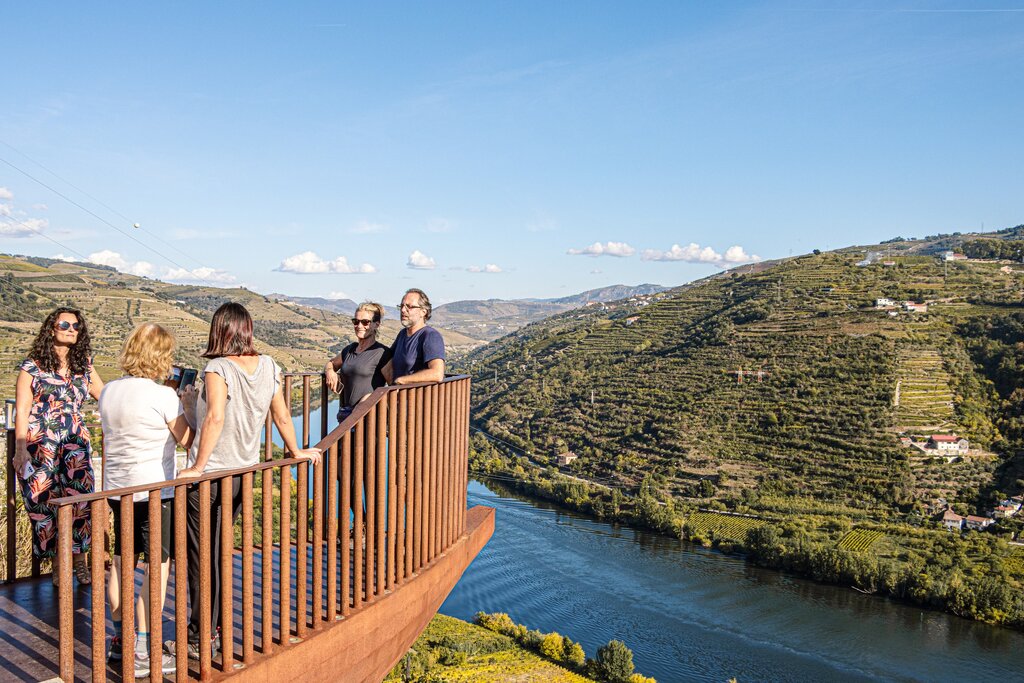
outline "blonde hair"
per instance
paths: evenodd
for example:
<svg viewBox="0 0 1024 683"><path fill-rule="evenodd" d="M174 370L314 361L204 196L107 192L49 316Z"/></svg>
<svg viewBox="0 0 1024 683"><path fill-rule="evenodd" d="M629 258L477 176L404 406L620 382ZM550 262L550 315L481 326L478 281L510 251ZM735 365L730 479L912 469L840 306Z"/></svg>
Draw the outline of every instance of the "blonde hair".
<svg viewBox="0 0 1024 683"><path fill-rule="evenodd" d="M171 370L175 348L175 341L173 336L158 324L147 323L136 327L123 344L119 360L121 368L130 375L158 380L166 378Z"/></svg>
<svg viewBox="0 0 1024 683"><path fill-rule="evenodd" d="M384 307L380 304L375 302L365 301L360 303L356 310L356 314L361 310L370 311L373 317L373 321L378 323L383 320L385 312Z"/></svg>

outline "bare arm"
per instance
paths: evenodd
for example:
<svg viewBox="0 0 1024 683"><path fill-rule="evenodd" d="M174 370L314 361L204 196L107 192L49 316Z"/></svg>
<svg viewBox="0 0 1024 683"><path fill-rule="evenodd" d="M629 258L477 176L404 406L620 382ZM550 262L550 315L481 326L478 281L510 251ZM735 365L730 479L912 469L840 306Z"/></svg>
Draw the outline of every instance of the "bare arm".
<svg viewBox="0 0 1024 683"><path fill-rule="evenodd" d="M89 393L92 398L98 401L104 385L103 381L94 367L90 367Z"/></svg>
<svg viewBox="0 0 1024 683"><path fill-rule="evenodd" d="M396 379L394 380L393 384L398 385L425 382L440 382L444 379L445 367L445 361L442 359L433 359L427 363L427 368Z"/></svg>
<svg viewBox="0 0 1024 683"><path fill-rule="evenodd" d="M342 356L340 353L326 363L324 370L326 381L328 386L331 390L336 392L340 391L342 384L339 376L337 372L343 361Z"/></svg>
<svg viewBox="0 0 1024 683"><path fill-rule="evenodd" d="M285 445L286 453L294 457L307 458L317 463L321 452L316 448L300 449L296 441L296 436L289 409L284 399L282 391L279 386L272 400L270 408L271 417L279 432Z"/></svg>
<svg viewBox="0 0 1024 683"><path fill-rule="evenodd" d="M392 362L390 359L385 366L381 370L382 375L388 384L392 384L393 376L393 369Z"/></svg>
<svg viewBox="0 0 1024 683"><path fill-rule="evenodd" d="M207 406L207 411L201 429L201 435L195 463L191 466L179 472L179 477L184 478L201 476L223 429L225 411L227 400L227 385L222 376L212 372L205 372L204 378Z"/></svg>
<svg viewBox="0 0 1024 683"><path fill-rule="evenodd" d="M33 400L32 391L32 376L24 370L20 370L16 384L16 406L15 435L16 445L13 461L15 472L20 473L25 464L30 458L27 448L28 419Z"/></svg>
<svg viewBox="0 0 1024 683"><path fill-rule="evenodd" d="M185 415L180 415L174 420L167 423L168 428L178 444L182 446L187 450L191 448L194 439L195 433L191 427Z"/></svg>

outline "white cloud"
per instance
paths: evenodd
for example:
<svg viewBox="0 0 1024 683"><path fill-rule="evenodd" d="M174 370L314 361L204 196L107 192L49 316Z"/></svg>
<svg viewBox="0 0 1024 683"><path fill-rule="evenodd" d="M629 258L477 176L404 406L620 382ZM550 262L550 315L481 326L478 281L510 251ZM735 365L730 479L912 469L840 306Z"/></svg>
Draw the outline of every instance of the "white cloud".
<svg viewBox="0 0 1024 683"><path fill-rule="evenodd" d="M684 247L674 243L668 251L648 249L643 252L642 259L648 261L679 261L693 263L706 263L725 268L740 264L761 261L761 256L747 254L741 246L735 245L728 248L723 256L710 247L702 247L695 243L691 243Z"/></svg>
<svg viewBox="0 0 1024 683"><path fill-rule="evenodd" d="M602 270L598 269L594 269L590 271L590 274L602 274L603 272Z"/></svg>
<svg viewBox="0 0 1024 683"><path fill-rule="evenodd" d="M276 271L304 274L339 273L337 274L376 273L376 268L367 262L355 267L349 264L346 257L340 256L330 261L325 260L312 251L307 251L284 259Z"/></svg>
<svg viewBox="0 0 1024 683"><path fill-rule="evenodd" d="M12 200L14 197L13 193L6 187L0 187L0 199L7 200Z"/></svg>
<svg viewBox="0 0 1024 683"><path fill-rule="evenodd" d="M596 242L588 246L581 249L570 249L566 252L571 255L584 255L593 257L602 256L629 257L635 253L635 249L624 242L614 242L610 241L605 243Z"/></svg>
<svg viewBox="0 0 1024 683"><path fill-rule="evenodd" d="M76 262L80 260L76 257L68 256L62 253L58 253L50 258L66 262Z"/></svg>
<svg viewBox="0 0 1024 683"><path fill-rule="evenodd" d="M333 291L327 294L325 298L332 300L350 299L350 297L345 293L341 291Z"/></svg>
<svg viewBox="0 0 1024 683"><path fill-rule="evenodd" d="M103 250L89 254L87 258L88 262L93 264L107 266L122 270L128 267L128 263L119 253L109 250Z"/></svg>
<svg viewBox="0 0 1024 683"><path fill-rule="evenodd" d="M112 267L122 272L142 277L153 277L155 270L153 263L143 261L129 262L120 254L111 250L102 250L88 255L87 262L94 264ZM76 260L59 254L56 258L63 260L71 261Z"/></svg>
<svg viewBox="0 0 1024 683"><path fill-rule="evenodd" d="M42 211L48 210L48 205L44 203L37 203L32 205L32 208L36 210L44 210Z"/></svg>
<svg viewBox="0 0 1024 683"><path fill-rule="evenodd" d="M430 270L435 268L436 266L434 259L424 254L418 250L414 250L409 256L407 263L407 267L414 269Z"/></svg>
<svg viewBox="0 0 1024 683"><path fill-rule="evenodd" d="M455 227L455 223L443 218L436 218L429 221L426 227L426 232L431 233L449 233L454 231Z"/></svg>
<svg viewBox="0 0 1024 683"><path fill-rule="evenodd" d="M483 267L477 266L469 266L466 270L472 273L500 273L504 271L501 268L495 264L487 264Z"/></svg>
<svg viewBox="0 0 1024 683"><path fill-rule="evenodd" d="M138 261L130 266L126 271L131 274L142 277L152 277L155 269L153 264L145 261Z"/></svg>
<svg viewBox="0 0 1024 683"><path fill-rule="evenodd" d="M349 231L352 234L377 234L385 232L388 230L388 226L383 224L362 220L355 224Z"/></svg>
<svg viewBox="0 0 1024 683"><path fill-rule="evenodd" d="M206 284L210 283L227 284L231 284L236 282L236 277L222 270L206 267L200 267L191 270L180 268L171 268L165 269L163 278L167 280L184 284Z"/></svg>
<svg viewBox="0 0 1024 683"><path fill-rule="evenodd" d="M19 220L12 217L16 223L0 222L0 235L10 238L24 238L37 236L50 225L46 219L29 219ZM4 213L2 209L4 205L0 204L0 215L10 215Z"/></svg>
<svg viewBox="0 0 1024 683"><path fill-rule="evenodd" d="M11 216L12 212L11 211L11 205L4 203L0 203L0 216Z"/></svg>

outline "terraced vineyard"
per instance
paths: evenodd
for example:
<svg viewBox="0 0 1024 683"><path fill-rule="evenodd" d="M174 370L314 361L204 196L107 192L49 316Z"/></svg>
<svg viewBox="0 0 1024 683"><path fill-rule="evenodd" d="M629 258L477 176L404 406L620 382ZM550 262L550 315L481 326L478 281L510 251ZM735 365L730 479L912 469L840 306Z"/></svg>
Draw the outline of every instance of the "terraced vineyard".
<svg viewBox="0 0 1024 683"><path fill-rule="evenodd" d="M820 504L860 510L882 520L902 506L940 494L976 505L969 491L981 492L992 480L996 467L981 462L939 470L898 443L899 433L958 432L982 447L994 437L990 419L975 411L968 420L958 407L963 400L978 400L982 386L949 369L968 360L953 331L960 322L997 311L1021 310L1022 273L988 262L943 263L933 254L949 242L937 240L807 255L727 272L651 297L651 305L637 306L625 301L568 312L528 326L470 354L463 367L474 374L473 413L475 426L540 458L567 447L581 456L574 466L586 477L614 480L630 488L651 477L660 493L698 504L709 496L733 507L777 512L783 500L815 499ZM876 298L930 302L930 312L888 314L873 307ZM857 265L874 249L895 265ZM979 300L995 291L1003 302L998 308Z"/></svg>
<svg viewBox="0 0 1024 683"><path fill-rule="evenodd" d="M955 430L955 417L949 376L945 369L940 352L932 346L922 344L907 347L900 358L896 378L894 427L897 431L924 434L937 432L942 433Z"/></svg>
<svg viewBox="0 0 1024 683"><path fill-rule="evenodd" d="M843 537L836 546L840 549L855 552L865 552L871 549L873 545L884 537L883 533L879 531L871 529L854 529Z"/></svg>
<svg viewBox="0 0 1024 683"><path fill-rule="evenodd" d="M685 523L691 535L696 534L708 538L723 538L738 541L744 541L748 530L763 526L766 522L755 518L704 512L695 512L687 518Z"/></svg>

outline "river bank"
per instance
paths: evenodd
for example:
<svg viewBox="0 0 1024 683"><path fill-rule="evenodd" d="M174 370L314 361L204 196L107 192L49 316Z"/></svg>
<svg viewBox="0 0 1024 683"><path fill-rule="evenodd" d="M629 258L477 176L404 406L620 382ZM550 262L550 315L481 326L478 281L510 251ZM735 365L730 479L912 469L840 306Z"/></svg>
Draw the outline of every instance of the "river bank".
<svg viewBox="0 0 1024 683"><path fill-rule="evenodd" d="M1019 652L1024 651L1024 634L870 596L757 567L744 560L667 536L594 519L494 486L471 482L468 502L497 508L496 533L441 607L441 613L468 620L478 611L507 612L514 620L544 631L555 630L581 643L590 657L609 639L626 637L638 669L662 682L729 680L834 681L896 680L945 681L1013 679L1018 673Z"/></svg>

